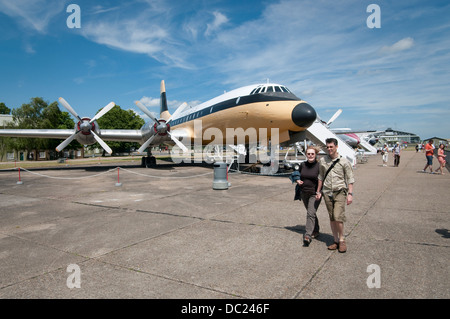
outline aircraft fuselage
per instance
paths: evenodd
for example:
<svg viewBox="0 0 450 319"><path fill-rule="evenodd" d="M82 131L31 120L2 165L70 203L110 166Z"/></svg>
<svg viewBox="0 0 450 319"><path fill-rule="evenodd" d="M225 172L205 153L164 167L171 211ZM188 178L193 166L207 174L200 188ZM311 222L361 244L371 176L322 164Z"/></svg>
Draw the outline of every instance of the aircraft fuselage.
<svg viewBox="0 0 450 319"><path fill-rule="evenodd" d="M177 136L177 132L191 138L191 142L197 138L201 138L204 145L214 141L222 144L226 144L227 129L241 129L245 132L254 128L259 139L259 129L264 129L268 139L271 138L272 129L278 129L279 141L283 142L289 139L289 131L294 132L303 131L313 123L316 118L316 112L309 104L294 95L283 86L274 84L248 86L231 91L194 107L187 106L177 114L172 115L171 130ZM222 131L222 139L207 133L210 128ZM265 92L258 91L259 88Z"/></svg>

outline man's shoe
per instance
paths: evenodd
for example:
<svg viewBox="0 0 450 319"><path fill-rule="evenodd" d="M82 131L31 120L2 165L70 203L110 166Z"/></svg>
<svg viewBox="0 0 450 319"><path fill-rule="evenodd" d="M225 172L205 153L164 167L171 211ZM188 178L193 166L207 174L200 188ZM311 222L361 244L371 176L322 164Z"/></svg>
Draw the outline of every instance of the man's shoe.
<svg viewBox="0 0 450 319"><path fill-rule="evenodd" d="M328 246L328 250L334 250L338 249L339 245L340 244L336 242L335 241L332 245Z"/></svg>
<svg viewBox="0 0 450 319"><path fill-rule="evenodd" d="M303 240L303 243L305 247L308 247L311 242L311 238L309 236L305 236Z"/></svg>
<svg viewBox="0 0 450 319"><path fill-rule="evenodd" d="M347 250L346 242L345 241L341 241L339 244L339 249L337 250L341 253L345 253Z"/></svg>
<svg viewBox="0 0 450 319"><path fill-rule="evenodd" d="M319 232L318 231L314 231L311 235L312 238L314 239L319 237Z"/></svg>

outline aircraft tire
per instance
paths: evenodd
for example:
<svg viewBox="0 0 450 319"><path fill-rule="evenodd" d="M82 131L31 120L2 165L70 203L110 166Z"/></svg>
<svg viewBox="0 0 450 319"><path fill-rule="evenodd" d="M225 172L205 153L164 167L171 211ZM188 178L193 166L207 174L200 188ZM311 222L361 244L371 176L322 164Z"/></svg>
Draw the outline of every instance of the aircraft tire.
<svg viewBox="0 0 450 319"><path fill-rule="evenodd" d="M156 167L156 158L153 156L148 156L150 157L146 157L146 167L148 168L152 168Z"/></svg>

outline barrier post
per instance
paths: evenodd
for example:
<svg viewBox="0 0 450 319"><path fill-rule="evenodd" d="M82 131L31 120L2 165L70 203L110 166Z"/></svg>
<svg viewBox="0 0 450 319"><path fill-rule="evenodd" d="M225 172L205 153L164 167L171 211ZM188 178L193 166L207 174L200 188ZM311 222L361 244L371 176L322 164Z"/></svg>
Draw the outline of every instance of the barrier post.
<svg viewBox="0 0 450 319"><path fill-rule="evenodd" d="M21 185L22 184L24 183L21 181L20 168L21 167L18 167L19 181L18 179L17 184Z"/></svg>
<svg viewBox="0 0 450 319"><path fill-rule="evenodd" d="M120 182L120 178L119 173L120 167L117 167L117 176L118 180L116 184L114 185L116 186L120 186L123 184L121 183Z"/></svg>

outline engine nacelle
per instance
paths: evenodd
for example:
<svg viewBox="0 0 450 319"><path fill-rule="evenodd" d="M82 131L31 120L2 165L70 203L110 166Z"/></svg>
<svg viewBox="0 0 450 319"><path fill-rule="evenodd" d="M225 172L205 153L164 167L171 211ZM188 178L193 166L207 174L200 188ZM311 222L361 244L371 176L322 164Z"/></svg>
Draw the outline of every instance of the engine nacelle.
<svg viewBox="0 0 450 319"><path fill-rule="evenodd" d="M85 145L89 145L93 144L97 142L92 133L90 132L91 130L95 132L95 134L99 135L100 131L99 125L96 121L89 123L90 122L90 118L82 118L82 121L78 121L75 125L75 130L79 133L76 135L76 139L80 144Z"/></svg>

